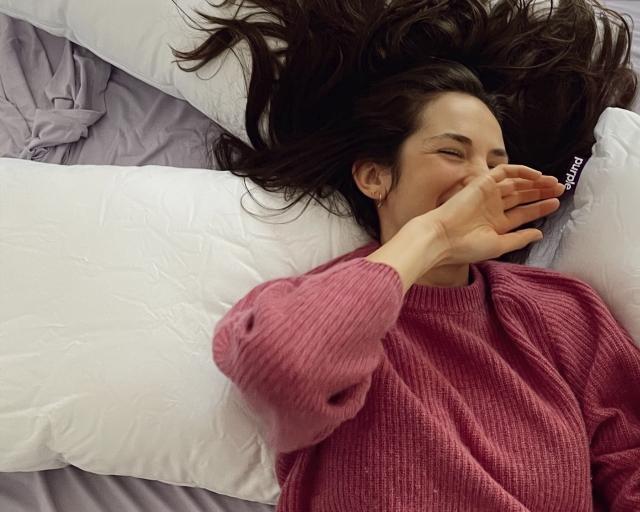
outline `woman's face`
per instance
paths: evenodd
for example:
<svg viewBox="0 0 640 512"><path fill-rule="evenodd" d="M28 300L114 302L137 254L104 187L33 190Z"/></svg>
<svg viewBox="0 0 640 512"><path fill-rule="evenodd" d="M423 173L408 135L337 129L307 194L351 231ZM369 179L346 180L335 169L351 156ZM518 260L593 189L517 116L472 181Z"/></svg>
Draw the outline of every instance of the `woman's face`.
<svg viewBox="0 0 640 512"><path fill-rule="evenodd" d="M391 177L390 170L371 162L361 161L354 164L353 175L361 191L377 201L379 192L386 198L382 207L378 209L381 227L381 243L388 241L402 226L415 217L437 208L462 188L465 178L488 172L492 168L508 161L501 129L497 120L486 105L478 99L467 94L450 92L441 94L427 105L421 115L421 128L403 142L400 157L400 177L396 188L387 195L387 191L391 189Z"/></svg>

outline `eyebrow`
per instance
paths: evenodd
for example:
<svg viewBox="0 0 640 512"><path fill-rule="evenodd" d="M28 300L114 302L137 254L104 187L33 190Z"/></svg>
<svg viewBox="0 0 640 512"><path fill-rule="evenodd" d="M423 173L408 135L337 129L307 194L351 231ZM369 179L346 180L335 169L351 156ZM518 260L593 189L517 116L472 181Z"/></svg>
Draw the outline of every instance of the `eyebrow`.
<svg viewBox="0 0 640 512"><path fill-rule="evenodd" d="M472 146L473 144L471 139L461 134L455 133L444 133L442 134L424 139L424 141L435 139L452 139L468 146ZM495 148L490 150L490 154L501 157L504 157L508 159L508 154L504 148Z"/></svg>

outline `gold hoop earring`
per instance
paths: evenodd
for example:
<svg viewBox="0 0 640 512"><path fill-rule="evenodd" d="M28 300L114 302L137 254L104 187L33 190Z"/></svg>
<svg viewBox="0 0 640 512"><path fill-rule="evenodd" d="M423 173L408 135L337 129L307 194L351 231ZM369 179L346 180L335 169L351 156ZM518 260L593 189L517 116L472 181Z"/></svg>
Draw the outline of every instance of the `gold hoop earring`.
<svg viewBox="0 0 640 512"><path fill-rule="evenodd" d="M381 197L381 193L378 193L378 201L377 206L378 208L382 207L383 203Z"/></svg>

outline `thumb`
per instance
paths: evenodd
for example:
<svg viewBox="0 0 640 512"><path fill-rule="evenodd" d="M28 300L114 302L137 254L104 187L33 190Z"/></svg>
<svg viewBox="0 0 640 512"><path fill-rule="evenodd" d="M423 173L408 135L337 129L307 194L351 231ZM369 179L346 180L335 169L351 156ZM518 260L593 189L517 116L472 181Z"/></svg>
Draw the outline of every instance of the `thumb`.
<svg viewBox="0 0 640 512"><path fill-rule="evenodd" d="M501 255L517 250L521 249L533 242L539 241L543 239L543 233L538 229L531 228L517 231L512 233L508 233L500 236L500 243Z"/></svg>

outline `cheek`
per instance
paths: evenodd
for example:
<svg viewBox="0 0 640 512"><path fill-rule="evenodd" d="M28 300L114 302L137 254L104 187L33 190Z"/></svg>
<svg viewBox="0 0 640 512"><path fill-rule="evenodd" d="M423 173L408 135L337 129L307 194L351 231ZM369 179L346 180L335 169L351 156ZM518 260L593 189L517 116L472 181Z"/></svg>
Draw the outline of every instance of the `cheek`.
<svg viewBox="0 0 640 512"><path fill-rule="evenodd" d="M425 199L429 204L424 206L431 208L438 207L441 202L442 196L458 185L462 179L466 176L463 166L454 163L442 162L437 162L437 164L429 167L421 177L421 183L416 185L423 193Z"/></svg>
<svg viewBox="0 0 640 512"><path fill-rule="evenodd" d="M421 214L434 209L444 202L443 196L459 185L466 175L465 165L459 162L444 158L436 154L419 154L405 159L396 196L401 215L411 217Z"/></svg>
<svg viewBox="0 0 640 512"><path fill-rule="evenodd" d="M433 166L431 169L423 168L409 179L400 184L397 197L401 208L411 217L425 213L434 209L444 202L442 198L445 194L459 183L458 173L453 170L447 170L440 168L434 172Z"/></svg>

